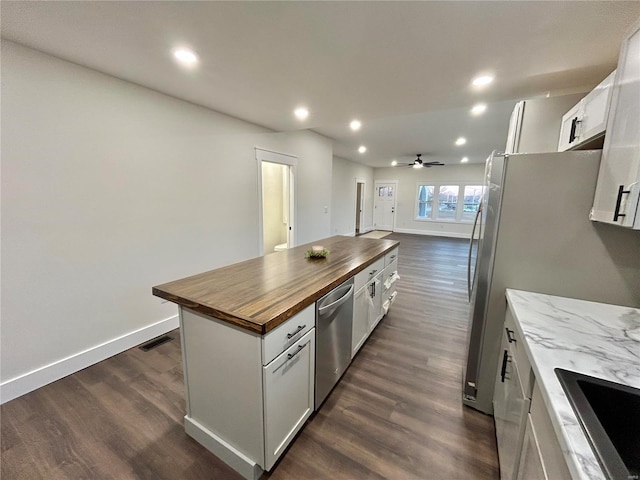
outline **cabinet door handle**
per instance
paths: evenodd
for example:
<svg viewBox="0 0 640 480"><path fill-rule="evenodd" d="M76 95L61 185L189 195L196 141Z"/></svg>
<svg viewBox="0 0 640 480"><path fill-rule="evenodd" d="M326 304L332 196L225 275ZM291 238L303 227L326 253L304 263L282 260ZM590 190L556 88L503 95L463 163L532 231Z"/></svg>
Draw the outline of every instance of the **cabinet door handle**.
<svg viewBox="0 0 640 480"><path fill-rule="evenodd" d="M505 328L507 336L509 343L515 343L516 341L515 337L511 336L514 334L514 331L507 328Z"/></svg>
<svg viewBox="0 0 640 480"><path fill-rule="evenodd" d="M506 369L508 358L508 350L505 349L503 355L503 359L501 369L501 382L504 383L506 374Z"/></svg>
<svg viewBox="0 0 640 480"><path fill-rule="evenodd" d="M287 359L290 360L300 353L306 346L309 343L307 343L303 345L299 345L297 350L293 353L291 353L287 355Z"/></svg>
<svg viewBox="0 0 640 480"><path fill-rule="evenodd" d="M632 191L630 190L624 190L624 185L620 185L618 191L616 202L613 219L614 222L617 221L619 217L624 217L627 215L619 213L620 211L622 196L624 194L628 194Z"/></svg>
<svg viewBox="0 0 640 480"><path fill-rule="evenodd" d="M298 333L306 328L306 325L299 325L295 331L291 333L287 334L287 339L290 339L297 335Z"/></svg>
<svg viewBox="0 0 640 480"><path fill-rule="evenodd" d="M577 137L576 132L578 124L582 122L577 118L579 117L575 117L572 121L569 139L569 143L573 143L576 139Z"/></svg>

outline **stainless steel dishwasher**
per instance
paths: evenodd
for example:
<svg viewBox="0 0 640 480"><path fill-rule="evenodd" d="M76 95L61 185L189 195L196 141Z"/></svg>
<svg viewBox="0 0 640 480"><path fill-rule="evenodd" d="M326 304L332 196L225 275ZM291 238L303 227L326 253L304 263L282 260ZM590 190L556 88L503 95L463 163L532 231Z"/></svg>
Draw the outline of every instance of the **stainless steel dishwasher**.
<svg viewBox="0 0 640 480"><path fill-rule="evenodd" d="M315 373L315 409L317 410L349 365L351 361L352 328L353 308L354 278L351 278L320 299L316 303L316 350Z"/></svg>

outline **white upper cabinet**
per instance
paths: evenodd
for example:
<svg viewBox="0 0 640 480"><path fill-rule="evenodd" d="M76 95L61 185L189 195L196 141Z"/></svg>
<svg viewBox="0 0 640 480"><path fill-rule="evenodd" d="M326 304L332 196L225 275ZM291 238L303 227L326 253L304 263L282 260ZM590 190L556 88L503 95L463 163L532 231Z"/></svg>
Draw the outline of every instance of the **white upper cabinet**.
<svg viewBox="0 0 640 480"><path fill-rule="evenodd" d="M615 70L609 75L603 81L566 113L562 118L560 135L558 147L558 151L564 151L584 146L603 136L606 129L612 89L616 72Z"/></svg>
<svg viewBox="0 0 640 480"><path fill-rule="evenodd" d="M633 229L640 230L640 214L638 210L640 191L640 19L633 27L623 43L612 93L611 104L599 174L596 189L593 209L590 216L591 220L613 224Z"/></svg>

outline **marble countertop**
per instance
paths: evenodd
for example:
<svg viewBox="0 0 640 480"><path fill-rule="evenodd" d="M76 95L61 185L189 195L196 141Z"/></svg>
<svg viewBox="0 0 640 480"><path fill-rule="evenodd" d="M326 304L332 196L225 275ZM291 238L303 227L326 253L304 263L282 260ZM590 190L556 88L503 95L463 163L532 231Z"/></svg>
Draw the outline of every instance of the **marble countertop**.
<svg viewBox="0 0 640 480"><path fill-rule="evenodd" d="M516 320L516 327L525 339L525 346L538 384L569 468L573 478L589 480L606 478L554 371L558 367L634 387L640 388L640 309L579 300L515 290L507 288L506 297Z"/></svg>

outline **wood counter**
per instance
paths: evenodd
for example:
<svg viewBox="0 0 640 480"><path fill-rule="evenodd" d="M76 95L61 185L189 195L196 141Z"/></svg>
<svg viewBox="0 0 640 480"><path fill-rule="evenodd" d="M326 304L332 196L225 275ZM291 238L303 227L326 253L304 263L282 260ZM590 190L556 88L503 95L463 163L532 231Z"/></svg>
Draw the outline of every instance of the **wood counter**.
<svg viewBox="0 0 640 480"><path fill-rule="evenodd" d="M207 315L211 316L260 334L265 334L308 306L398 245L399 241L356 237L335 236L283 251L274 253L153 287L152 291L154 295ZM326 259L305 259L305 253L312 245L322 245L331 252Z"/></svg>

